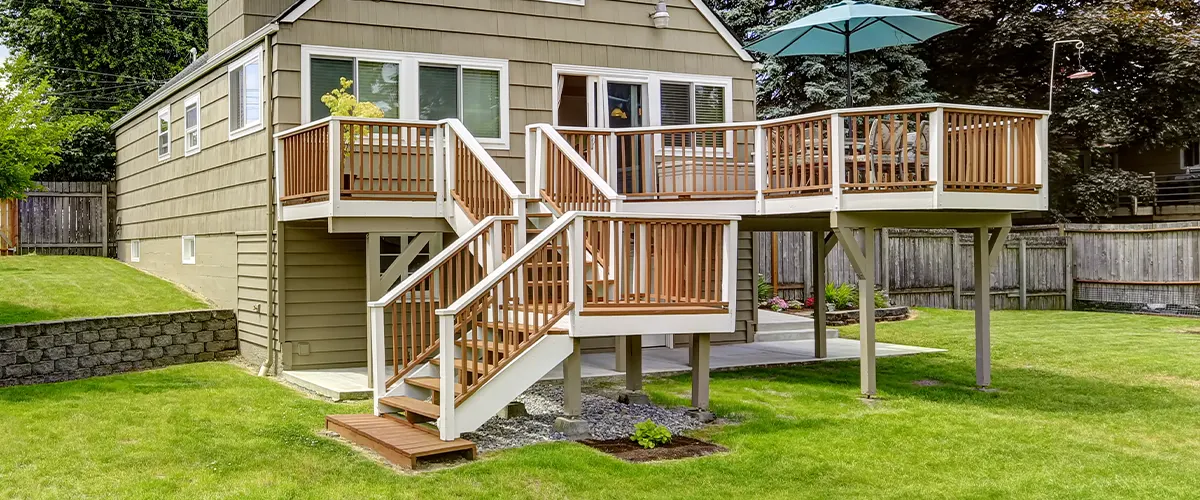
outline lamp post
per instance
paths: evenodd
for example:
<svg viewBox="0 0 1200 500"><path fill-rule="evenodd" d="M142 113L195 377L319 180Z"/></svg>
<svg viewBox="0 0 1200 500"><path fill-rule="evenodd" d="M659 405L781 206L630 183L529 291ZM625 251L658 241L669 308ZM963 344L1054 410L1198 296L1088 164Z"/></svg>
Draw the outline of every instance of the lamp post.
<svg viewBox="0 0 1200 500"><path fill-rule="evenodd" d="M1052 49L1052 56L1050 68L1049 96L1048 111L1052 111L1053 96L1054 88L1054 78L1056 70L1055 64L1057 48L1059 44L1074 43L1077 50L1077 61L1079 61L1079 70L1067 76L1067 78L1073 80L1091 78L1094 74L1094 72L1089 71L1082 65L1081 56L1084 45L1083 41L1076 39L1062 40L1053 42Z"/></svg>

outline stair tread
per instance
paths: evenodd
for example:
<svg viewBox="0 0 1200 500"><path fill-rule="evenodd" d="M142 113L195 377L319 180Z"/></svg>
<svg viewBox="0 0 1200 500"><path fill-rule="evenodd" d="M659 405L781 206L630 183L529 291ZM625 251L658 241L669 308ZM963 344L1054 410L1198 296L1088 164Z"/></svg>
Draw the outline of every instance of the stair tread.
<svg viewBox="0 0 1200 500"><path fill-rule="evenodd" d="M412 377L404 379L405 382L412 385L435 391L441 391L441 379L438 377ZM454 383L455 395L462 394L465 392L461 383Z"/></svg>
<svg viewBox="0 0 1200 500"><path fill-rule="evenodd" d="M440 417L440 407L433 403L405 396L392 396L379 399L383 404L394 408L436 419Z"/></svg>
<svg viewBox="0 0 1200 500"><path fill-rule="evenodd" d="M477 369L474 363L467 363L467 370L472 372L477 371L481 373L485 371L488 373L492 373L498 369L496 365L489 365L486 363L480 362ZM430 360L430 363L436 365L440 366L441 358L435 358ZM461 366L456 363L456 367ZM457 358L455 361L459 361Z"/></svg>

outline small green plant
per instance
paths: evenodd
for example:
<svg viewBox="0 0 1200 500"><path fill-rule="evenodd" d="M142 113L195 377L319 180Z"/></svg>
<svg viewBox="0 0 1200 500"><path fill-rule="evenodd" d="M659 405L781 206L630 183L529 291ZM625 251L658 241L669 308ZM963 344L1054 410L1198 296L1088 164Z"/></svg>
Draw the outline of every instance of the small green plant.
<svg viewBox="0 0 1200 500"><path fill-rule="evenodd" d="M826 302L833 304L835 310L849 310L855 308L857 304L857 290L849 284L839 284L830 283L826 285Z"/></svg>
<svg viewBox="0 0 1200 500"><path fill-rule="evenodd" d="M770 300L774 295L774 288L766 279L763 275L759 274L757 278L757 289L758 301L761 303Z"/></svg>
<svg viewBox="0 0 1200 500"><path fill-rule="evenodd" d="M349 90L354 82L343 77L339 79L341 87L321 96L320 101L328 107L332 116L343 116L367 118L382 118L385 114L376 105L370 102L359 102L355 96Z"/></svg>
<svg viewBox="0 0 1200 500"><path fill-rule="evenodd" d="M671 432L664 426L657 424L650 420L647 420L635 425L635 430L630 439L636 442L645 449L651 449L657 446L669 443L672 438Z"/></svg>
<svg viewBox="0 0 1200 500"><path fill-rule="evenodd" d="M883 308L890 307L890 302L888 297L881 290L876 290L874 296L875 308Z"/></svg>

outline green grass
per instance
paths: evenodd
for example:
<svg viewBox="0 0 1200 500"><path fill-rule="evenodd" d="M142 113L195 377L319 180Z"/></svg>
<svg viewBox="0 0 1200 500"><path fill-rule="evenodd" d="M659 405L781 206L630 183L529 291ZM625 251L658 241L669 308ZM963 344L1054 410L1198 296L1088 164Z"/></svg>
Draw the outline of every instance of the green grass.
<svg viewBox="0 0 1200 500"><path fill-rule="evenodd" d="M269 380L256 378L229 364L203 364L51 385L0 389L0 497L61 498L87 497L318 498L653 498L676 497L707 498L1182 498L1200 490L1200 323L1195 320L1072 312L999 312L994 314L995 393L973 389L972 316L970 312L921 310L919 320L879 325L879 340L946 348L949 352L879 360L880 400L869 404L858 398L858 364L847 362L713 374L713 409L742 423L707 430L701 436L732 449L728 454L657 464L627 464L573 443L554 443L497 453L462 467L414 475L398 474L317 433L325 413L367 411L367 404L335 404L307 399ZM647 388L659 402L684 404L688 378L651 379Z"/></svg>
<svg viewBox="0 0 1200 500"><path fill-rule="evenodd" d="M173 284L142 272L115 260L96 257L24 255L0 258L0 324L9 324L74 318L159 312L208 308L206 303Z"/></svg>

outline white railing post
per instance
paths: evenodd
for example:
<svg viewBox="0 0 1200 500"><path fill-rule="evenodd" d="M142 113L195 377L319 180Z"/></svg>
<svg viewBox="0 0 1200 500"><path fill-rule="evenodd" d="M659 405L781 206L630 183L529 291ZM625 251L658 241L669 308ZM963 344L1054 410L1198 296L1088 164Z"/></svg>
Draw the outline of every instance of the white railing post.
<svg viewBox="0 0 1200 500"><path fill-rule="evenodd" d="M503 253L503 242L504 238L503 225L503 220L497 219L492 221L491 233L492 237L490 238L488 251L489 257L485 263L485 268L489 274L502 264L504 260Z"/></svg>
<svg viewBox="0 0 1200 500"><path fill-rule="evenodd" d="M618 189L618 172L619 167L617 163L618 153L618 135L614 132L610 132L607 149L604 162L602 176L614 191Z"/></svg>
<svg viewBox="0 0 1200 500"><path fill-rule="evenodd" d="M435 188L435 212L438 217L443 217L446 212L446 202L448 195L448 191L445 184L446 171L446 167L449 163L449 151L447 147L446 135L449 129L448 125L442 124L433 129L434 151L433 156L433 176Z"/></svg>
<svg viewBox="0 0 1200 500"><path fill-rule="evenodd" d="M755 172L755 204L756 214L761 215L766 213L765 199L765 195L764 191L768 186L767 158L768 154L767 150L766 129L761 125L757 125L755 129L755 142L753 151L754 155L753 161Z"/></svg>
<svg viewBox="0 0 1200 500"><path fill-rule="evenodd" d="M329 123L329 164L328 168L329 180L329 191L328 195L330 208L329 216L334 216L337 212L337 206L340 202L341 182L342 174L343 142L341 134L341 121L337 119L332 119Z"/></svg>
<svg viewBox="0 0 1200 500"><path fill-rule="evenodd" d="M1037 119L1035 132L1036 150L1035 184L1040 184L1040 206L1041 210L1048 210L1049 177L1048 173L1049 165L1048 132L1048 114Z"/></svg>
<svg viewBox="0 0 1200 500"><path fill-rule="evenodd" d="M454 313L438 314L440 342L439 355L441 360L439 368L440 372L440 416L437 423L442 441L451 441L457 438L459 434L456 427L455 416L455 388L456 382L454 378L455 371L454 320ZM462 356L466 356L465 350Z"/></svg>
<svg viewBox="0 0 1200 500"><path fill-rule="evenodd" d="M928 161L929 179L933 184L933 191L932 208L937 208L941 206L942 195L944 190L944 178L943 174L944 154L946 136L945 123L945 108L938 106L930 115L929 128ZM920 151L916 151L915 155L919 162Z"/></svg>
<svg viewBox="0 0 1200 500"><path fill-rule="evenodd" d="M369 306L369 320L371 351L374 358L372 366L373 370L372 377L374 397L374 414L383 415L379 400L386 396L387 391L386 382L387 364L384 309L382 306Z"/></svg>
<svg viewBox="0 0 1200 500"><path fill-rule="evenodd" d="M456 133L450 125L451 124L444 124L445 130L445 163L444 170L446 205L445 212L451 214L455 213L451 207L452 199L451 193L455 187L456 178L455 174L456 164L456 153L458 138Z"/></svg>
<svg viewBox="0 0 1200 500"><path fill-rule="evenodd" d="M738 226L738 221L734 220L729 222L726 228L727 234L725 235L722 272L725 286L722 292L722 301L727 303L731 322L736 323L737 286Z"/></svg>
<svg viewBox="0 0 1200 500"><path fill-rule="evenodd" d="M548 167L546 154L547 142L548 139L544 130L537 125L534 144L535 148L535 172L534 179L531 186L527 189L527 194L540 199L541 195L541 191L545 188L547 171Z"/></svg>
<svg viewBox="0 0 1200 500"><path fill-rule="evenodd" d="M572 326L576 323L583 308L586 295L584 274L586 266L585 261L584 230L584 217L577 214L567 229L569 259L569 300L575 304L571 314L571 322Z"/></svg>
<svg viewBox="0 0 1200 500"><path fill-rule="evenodd" d="M838 113L834 113L829 116L830 122L830 166L831 192L834 210L841 209L842 182L845 176L846 169L845 154L845 125L841 115Z"/></svg>

